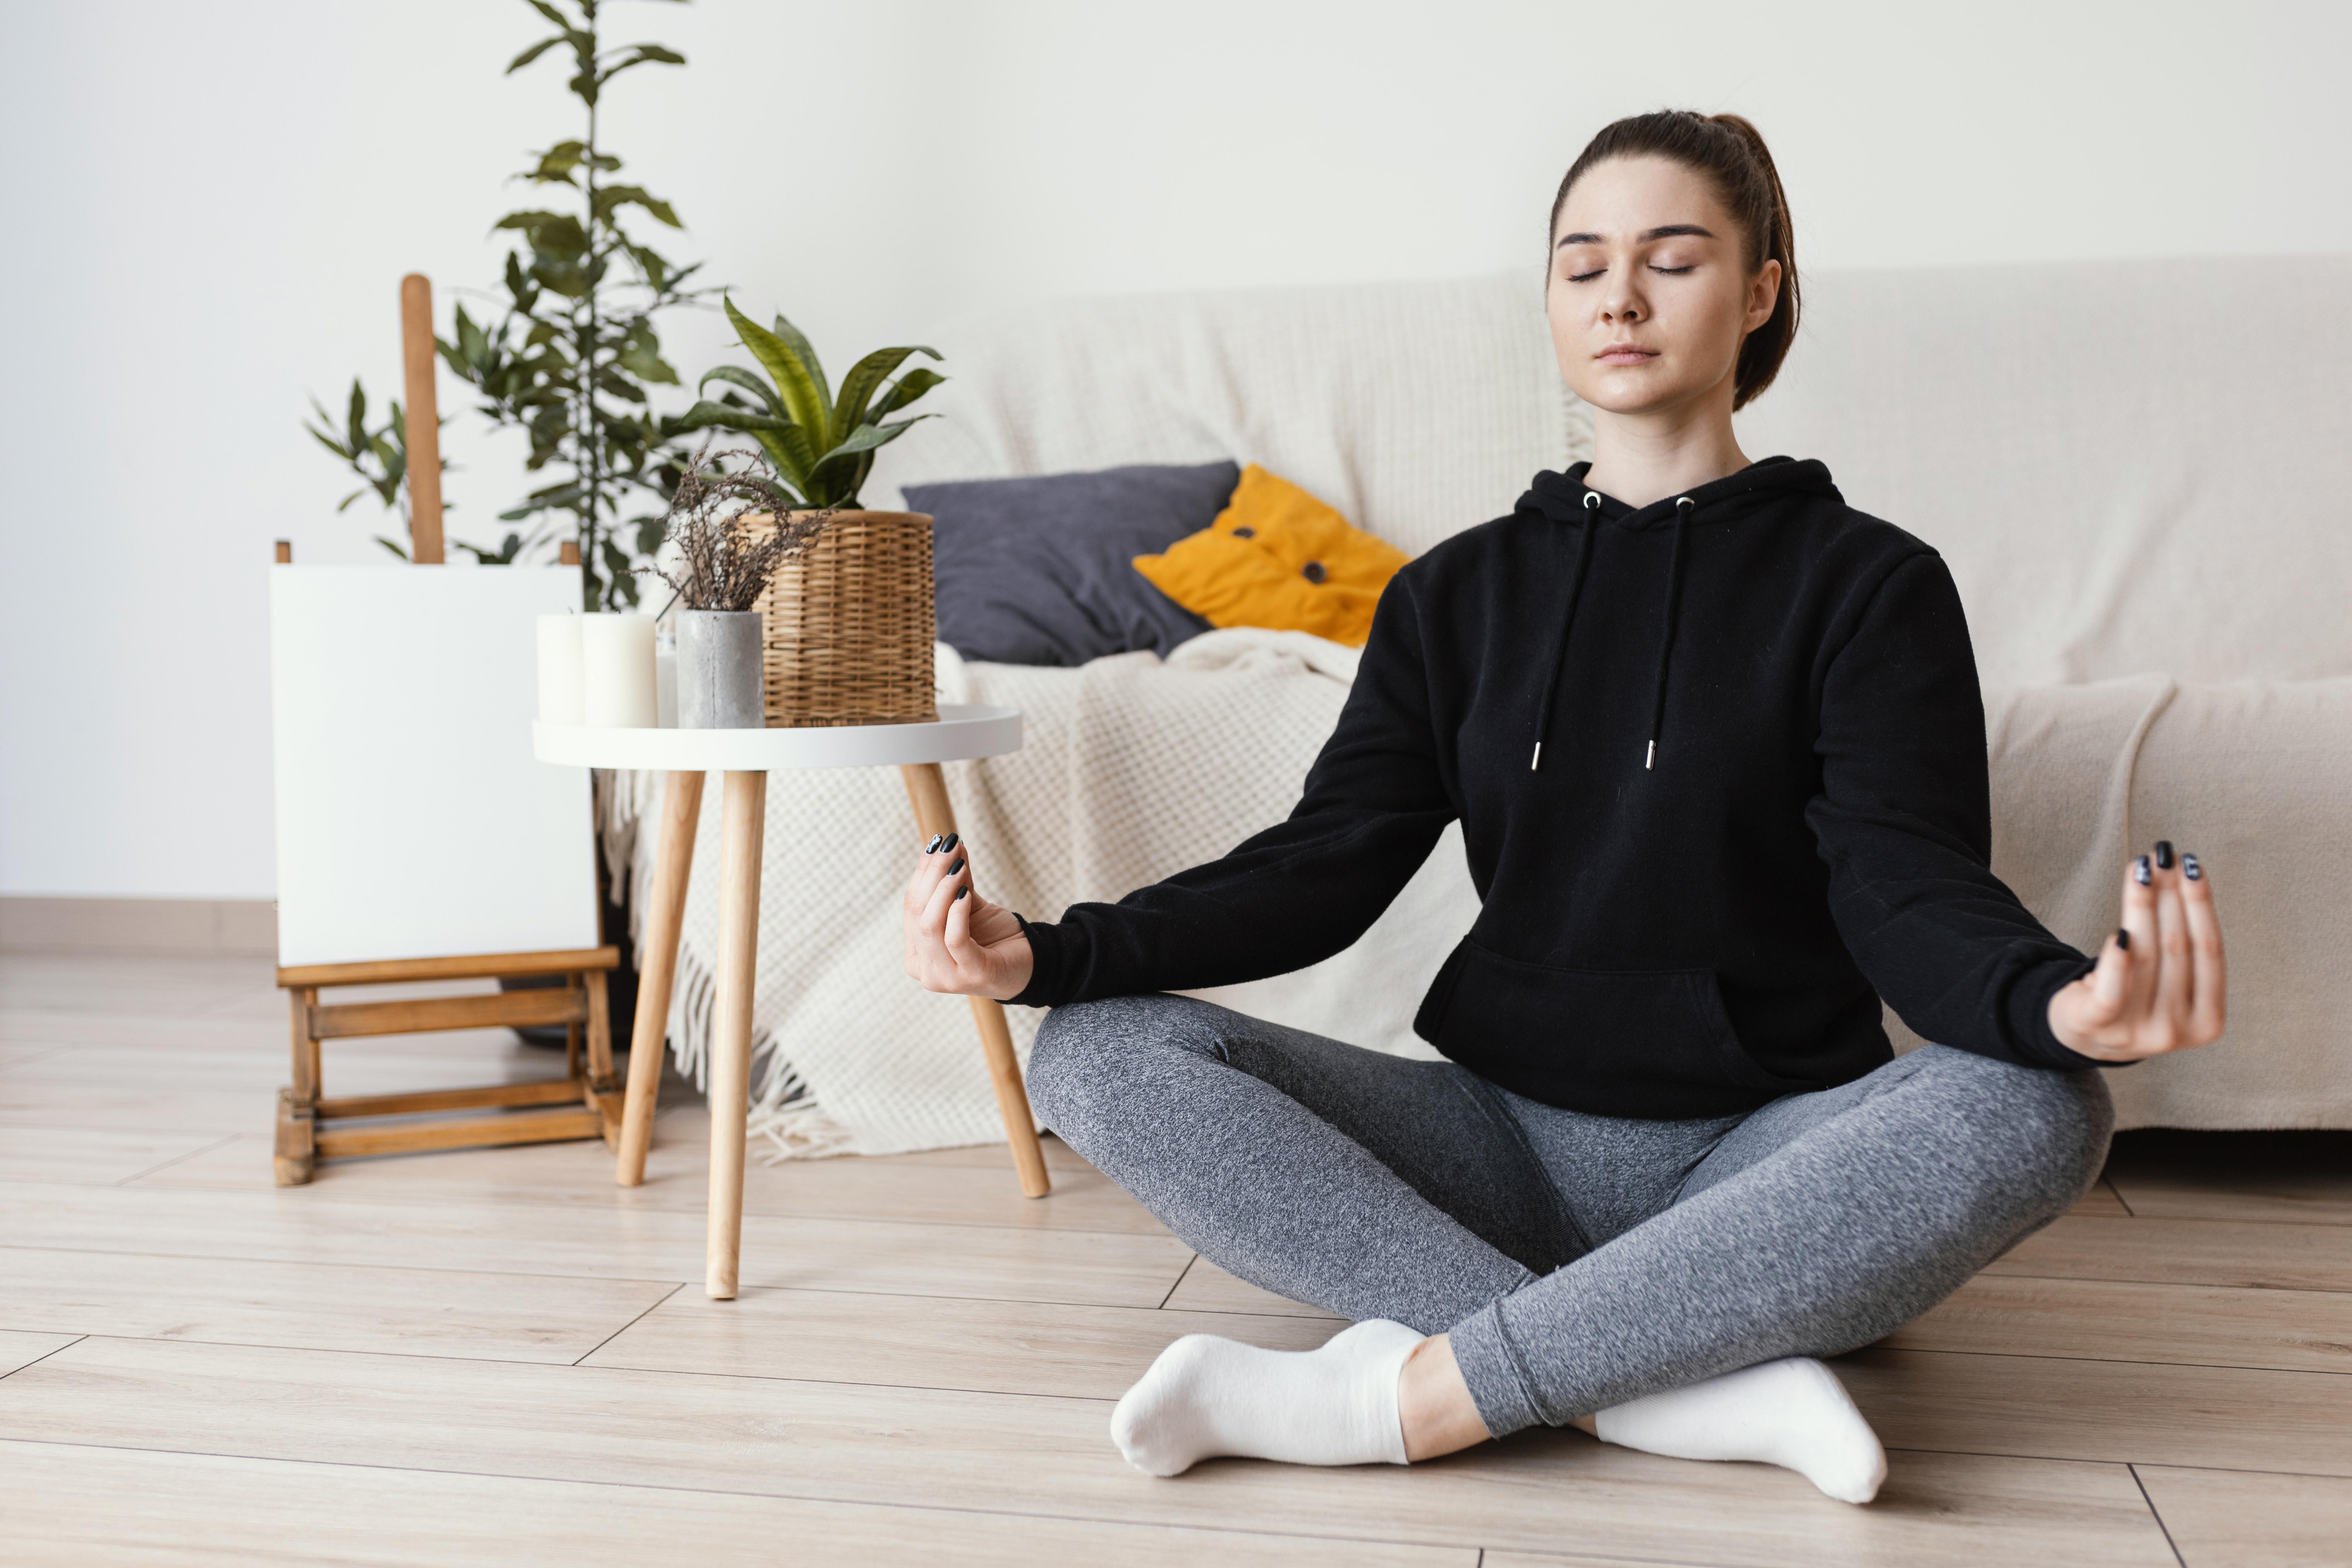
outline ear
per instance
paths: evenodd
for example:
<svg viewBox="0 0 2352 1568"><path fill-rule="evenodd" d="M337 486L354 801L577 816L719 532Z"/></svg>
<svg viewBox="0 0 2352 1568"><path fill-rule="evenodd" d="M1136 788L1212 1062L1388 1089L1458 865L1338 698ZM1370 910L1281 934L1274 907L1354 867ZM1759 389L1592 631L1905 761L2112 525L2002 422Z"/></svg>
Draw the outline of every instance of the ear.
<svg viewBox="0 0 2352 1568"><path fill-rule="evenodd" d="M1776 307L1782 269L1780 260L1768 258L1762 264L1753 282L1742 334L1755 331L1769 320Z"/></svg>

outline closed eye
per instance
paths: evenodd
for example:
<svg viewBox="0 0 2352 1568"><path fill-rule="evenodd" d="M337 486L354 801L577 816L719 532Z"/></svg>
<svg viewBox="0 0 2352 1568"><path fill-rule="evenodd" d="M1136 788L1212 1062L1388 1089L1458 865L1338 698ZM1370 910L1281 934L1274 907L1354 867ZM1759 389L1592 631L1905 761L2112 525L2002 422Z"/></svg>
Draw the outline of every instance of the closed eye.
<svg viewBox="0 0 2352 1568"><path fill-rule="evenodd" d="M1578 274L1572 273L1568 276L1568 281L1579 283L1589 281L1602 275L1606 268Z"/></svg>
<svg viewBox="0 0 2352 1568"><path fill-rule="evenodd" d="M1695 270L1695 264L1679 267L1653 267L1652 270L1665 275L1681 275Z"/></svg>

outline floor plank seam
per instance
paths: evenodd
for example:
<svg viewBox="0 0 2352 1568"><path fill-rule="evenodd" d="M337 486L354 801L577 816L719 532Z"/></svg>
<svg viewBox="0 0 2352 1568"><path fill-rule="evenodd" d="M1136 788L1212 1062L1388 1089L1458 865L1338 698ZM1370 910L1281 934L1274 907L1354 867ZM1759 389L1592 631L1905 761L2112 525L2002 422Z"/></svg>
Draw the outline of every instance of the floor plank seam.
<svg viewBox="0 0 2352 1568"><path fill-rule="evenodd" d="M1166 1309L1169 1301L1195 1265L1200 1261L1200 1256L1196 1251L1188 1260L1158 1304L1160 1310Z"/></svg>
<svg viewBox="0 0 2352 1568"><path fill-rule="evenodd" d="M285 1344L257 1341L229 1341L49 1329L15 1329L0 1323L0 1331L34 1333L73 1333L79 1340L238 1350L254 1349L302 1355L391 1357L446 1363L457 1367L504 1366L520 1368L624 1372L651 1376L714 1378L825 1387L869 1388L926 1393L941 1393L1115 1405L1118 1396L966 1388L920 1384L898 1384L867 1380L795 1377L768 1373L664 1367L630 1366L611 1362L588 1366L580 1361L523 1360L509 1356L472 1356L430 1352ZM39 1361L70 1348L69 1344L46 1353Z"/></svg>
<svg viewBox="0 0 2352 1568"><path fill-rule="evenodd" d="M678 1290L686 1287L682 1280L678 1285L646 1308L570 1363L576 1368L591 1356L648 1316L677 1295Z"/></svg>
<svg viewBox="0 0 2352 1568"><path fill-rule="evenodd" d="M41 1251L193 1262L245 1263L306 1268L345 1268L445 1274L467 1277L569 1280L584 1283L672 1285L682 1283L673 1277L542 1272L526 1268L493 1269L447 1268L427 1265L195 1253L163 1253L133 1249L0 1242L0 1251ZM895 1300L991 1302L1022 1306L1065 1307L1118 1311L1152 1312L1159 1308L1133 1302L997 1295L940 1296L925 1291L891 1289L875 1285L854 1287L777 1284L746 1287L745 1297L772 1289L829 1295L879 1295ZM1211 1312L1223 1316L1345 1320L1320 1313L1253 1311L1243 1308L1186 1308L1178 1310Z"/></svg>
<svg viewBox="0 0 2352 1568"><path fill-rule="evenodd" d="M2187 1568L2186 1560L2147 1489L2144 1479L2139 1474L2137 1465L2129 1467L2134 1480L2155 1521L2163 1534L2168 1546L2180 1568Z"/></svg>
<svg viewBox="0 0 2352 1568"><path fill-rule="evenodd" d="M0 1373L0 1382L17 1373L81 1342L91 1336L85 1334L76 1334L64 1344L57 1346L30 1361ZM16 1331L41 1332L47 1331Z"/></svg>
<svg viewBox="0 0 2352 1568"><path fill-rule="evenodd" d="M674 1285L681 1282L670 1277L544 1272L526 1268L463 1268L421 1264L374 1263L366 1261L208 1253L157 1252L131 1248L79 1247L68 1245L0 1242L0 1251L37 1251L133 1258L172 1261L257 1264L307 1268L346 1268L490 1278L519 1278L592 1283Z"/></svg>
<svg viewBox="0 0 2352 1568"><path fill-rule="evenodd" d="M2168 1469L2192 1469L2228 1476L2260 1475L2338 1481L2352 1480L2352 1475L2346 1472L2315 1472L2277 1469L2252 1466L2226 1466L2186 1463L2165 1458L2120 1457L2091 1458L2074 1455L2063 1455L1989 1448L1943 1448L1887 1446L1884 1450L1890 1456L1904 1453L1951 1457L2019 1459L2049 1464L2078 1464L2128 1468L2137 1465Z"/></svg>
<svg viewBox="0 0 2352 1568"><path fill-rule="evenodd" d="M163 1162L147 1169L120 1179L110 1185L121 1187L149 1175L223 1147L236 1141L240 1134L229 1133L201 1148Z"/></svg>
<svg viewBox="0 0 2352 1568"><path fill-rule="evenodd" d="M1188 1521L1181 1523L1141 1521L1116 1513L1066 1513L1007 1508L982 1508L839 1496L815 1491L755 1490L490 1470L471 1470L374 1461L258 1455L214 1449L159 1447L148 1445L58 1442L52 1439L0 1437L0 1442L55 1449L154 1454L236 1460L264 1465L315 1465L337 1468L532 1482L562 1486L825 1503L830 1505L987 1518L1035 1520L1345 1544L1410 1545L1484 1552L1475 1543L1460 1540L1325 1534L1266 1525L1238 1527Z"/></svg>
<svg viewBox="0 0 2352 1568"><path fill-rule="evenodd" d="M925 1226L1051 1236L1173 1238L1165 1229L1108 1229L1063 1225L1050 1226L985 1219L914 1219L834 1211L766 1210L746 1206L744 1219L767 1219L866 1226ZM462 1203L468 1208L527 1210L551 1207L593 1210L597 1200L573 1195L530 1196L506 1195L466 1198ZM0 1178L0 1185L124 1186L197 1153L210 1152L249 1133L224 1135L213 1144L130 1177L86 1181ZM414 1205L415 1195L371 1195L355 1193L306 1193L304 1200L323 1205L358 1205L373 1207ZM641 1202L600 1212L626 1213L698 1214L705 1211L707 1202L670 1205ZM168 1192L225 1192L248 1194L260 1189L243 1186L165 1186L147 1190ZM178 1131L160 1128L76 1128L55 1130L98 1132ZM20 1124L51 1129L55 1124L43 1121ZM0 1127L13 1125L0 1118Z"/></svg>
<svg viewBox="0 0 2352 1568"><path fill-rule="evenodd" d="M2236 1371L2258 1371L2284 1375L2326 1377L2352 1376L2352 1366L2342 1370L2300 1367L2270 1367L2239 1363L2156 1361L2118 1357L2096 1357L2024 1351L1965 1350L1910 1345L1888 1345L1881 1343L1868 1348L1909 1354L1980 1356L2060 1361L2090 1365L2123 1365Z"/></svg>
<svg viewBox="0 0 2352 1568"><path fill-rule="evenodd" d="M2339 1295L2351 1293L2340 1288L2318 1286L2312 1287L2282 1285L2252 1281L2201 1281L2184 1279L2153 1279L2098 1275L2027 1273L1993 1267L1977 1277L2000 1279L2045 1279L2078 1283L2153 1285L2270 1292L2297 1295Z"/></svg>

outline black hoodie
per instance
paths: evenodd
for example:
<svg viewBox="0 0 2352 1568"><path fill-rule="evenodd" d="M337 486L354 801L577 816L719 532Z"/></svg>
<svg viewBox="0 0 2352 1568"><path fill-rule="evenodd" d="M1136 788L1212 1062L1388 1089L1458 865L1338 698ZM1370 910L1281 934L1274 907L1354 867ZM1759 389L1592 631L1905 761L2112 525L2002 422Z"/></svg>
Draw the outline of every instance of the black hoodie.
<svg viewBox="0 0 2352 1568"><path fill-rule="evenodd" d="M1601 1114L1660 1119L1724 1115L1853 1079L1890 1058L1879 996L1924 1037L2030 1067L2089 1067L2049 1031L2047 1002L2090 963L2043 928L1992 873L1984 716L1963 610L1944 562L1920 540L1847 507L1821 462L1774 458L1637 510L1585 488L1583 465L1538 476L1512 515L1464 531L1403 567L1383 595L1351 693L1291 816L1217 859L1108 904L1076 904L1058 923L1025 922L1036 968L1019 1003L1048 1006L1108 995L1233 984L1294 971L1342 951L1383 911L1457 816L1483 911L1431 985L1413 1026L1448 1058L1537 1100Z"/></svg>

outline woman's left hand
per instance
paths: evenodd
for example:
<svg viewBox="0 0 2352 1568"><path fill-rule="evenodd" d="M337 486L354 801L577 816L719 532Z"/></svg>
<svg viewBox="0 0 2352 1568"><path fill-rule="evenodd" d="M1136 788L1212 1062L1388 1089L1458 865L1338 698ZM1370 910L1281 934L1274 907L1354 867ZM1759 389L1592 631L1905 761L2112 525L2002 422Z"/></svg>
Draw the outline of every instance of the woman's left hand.
<svg viewBox="0 0 2352 1568"><path fill-rule="evenodd" d="M2122 927L2101 947L2095 970L2058 991L2049 1003L2048 1020L2059 1042L2081 1055L2106 1062L2127 1062L2210 1044L2223 1033L2226 1005L2226 968L2222 937L2208 879L2194 854L2175 858L2170 843L2158 843L2155 855L2139 857L2126 868Z"/></svg>

